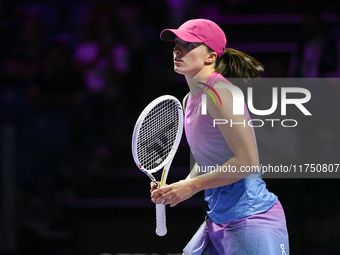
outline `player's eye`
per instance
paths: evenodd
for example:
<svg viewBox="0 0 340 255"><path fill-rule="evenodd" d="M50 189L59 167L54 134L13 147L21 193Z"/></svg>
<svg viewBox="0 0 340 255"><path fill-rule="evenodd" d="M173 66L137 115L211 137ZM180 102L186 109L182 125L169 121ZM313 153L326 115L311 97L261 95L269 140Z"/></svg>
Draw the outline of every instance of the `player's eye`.
<svg viewBox="0 0 340 255"><path fill-rule="evenodd" d="M189 42L183 42L182 45L184 45L186 47L192 47L193 45L193 43ZM175 47L179 45L178 44L181 42L176 40L175 40Z"/></svg>

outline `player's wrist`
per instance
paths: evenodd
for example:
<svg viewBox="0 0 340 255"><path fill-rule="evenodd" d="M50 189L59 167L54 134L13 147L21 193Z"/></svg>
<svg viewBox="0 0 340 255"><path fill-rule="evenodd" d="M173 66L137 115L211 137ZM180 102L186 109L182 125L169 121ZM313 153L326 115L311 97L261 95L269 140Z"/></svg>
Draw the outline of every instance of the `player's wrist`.
<svg viewBox="0 0 340 255"><path fill-rule="evenodd" d="M200 178L193 178L188 180L189 184L189 185L193 191L194 195L195 194L203 190L201 183L201 182Z"/></svg>

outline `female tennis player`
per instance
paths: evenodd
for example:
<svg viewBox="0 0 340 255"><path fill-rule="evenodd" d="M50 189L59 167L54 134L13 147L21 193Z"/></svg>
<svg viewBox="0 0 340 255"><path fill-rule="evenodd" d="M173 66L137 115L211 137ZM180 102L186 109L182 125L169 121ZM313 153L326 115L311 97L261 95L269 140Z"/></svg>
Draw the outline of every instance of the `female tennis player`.
<svg viewBox="0 0 340 255"><path fill-rule="evenodd" d="M226 49L226 36L220 27L212 21L204 19L194 19L186 22L177 29L166 29L161 32L161 40L175 42L173 54L175 72L184 75L188 84L190 91L183 101L185 112L185 128L186 136L195 159L196 163L189 176L185 179L157 189L151 188L151 198L154 203L162 203L172 207L189 198L200 191L205 190L205 199L208 204L206 219L183 251L185 255L208 254L233 254L238 255L249 254L254 255L289 254L288 233L283 209L276 195L268 191L264 182L261 178L260 172L248 173L241 173L241 169L245 167L259 166L259 160L254 130L248 125L241 125L219 124L214 126L214 119L231 120L235 123L247 123L250 117L245 104L245 115L233 115L233 98L230 90L223 88L215 88L215 92L220 96L222 102L216 104L211 96L206 96L206 102L207 114L201 114L202 100L202 94L213 91L216 83L230 84L227 78L238 77L247 78L258 77L258 73L263 70L262 65L250 56L232 49ZM233 169L238 171L211 171L203 174L199 169L217 165L222 169Z"/></svg>

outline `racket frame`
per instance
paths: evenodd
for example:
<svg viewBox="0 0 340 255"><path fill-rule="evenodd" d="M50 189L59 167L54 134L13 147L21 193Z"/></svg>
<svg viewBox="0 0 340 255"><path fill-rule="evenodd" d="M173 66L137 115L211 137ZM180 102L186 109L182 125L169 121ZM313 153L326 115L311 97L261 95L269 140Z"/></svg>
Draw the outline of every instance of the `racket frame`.
<svg viewBox="0 0 340 255"><path fill-rule="evenodd" d="M178 99L170 95L165 95L159 97L155 99L147 105L140 115L136 122L134 129L132 140L132 152L134 160L136 164L141 171L148 176L153 183L157 189L165 185L171 164L174 157L177 151L179 145L181 141L183 130L183 111L182 106ZM166 100L173 100L176 102L178 113L178 127L177 134L169 154L163 162L156 167L152 169L145 169L140 163L138 159L137 150L137 142L140 129L144 120L150 111L158 104ZM165 207L162 202L161 204L156 204L156 234L160 236L164 236L167 232L165 211ZM159 171L159 170L163 169L161 180L159 186L155 178L152 174Z"/></svg>

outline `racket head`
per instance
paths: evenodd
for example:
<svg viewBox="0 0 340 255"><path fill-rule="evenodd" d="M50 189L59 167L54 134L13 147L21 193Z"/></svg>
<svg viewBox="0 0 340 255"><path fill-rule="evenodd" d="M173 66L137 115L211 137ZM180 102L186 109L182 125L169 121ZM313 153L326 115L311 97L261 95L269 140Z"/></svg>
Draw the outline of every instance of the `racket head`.
<svg viewBox="0 0 340 255"><path fill-rule="evenodd" d="M132 152L134 160L139 169L146 173L152 174L163 168L166 164L172 160L181 140L183 129L183 111L182 106L178 99L170 95L164 95L153 100L142 112L136 122L133 133L132 142Z"/></svg>

